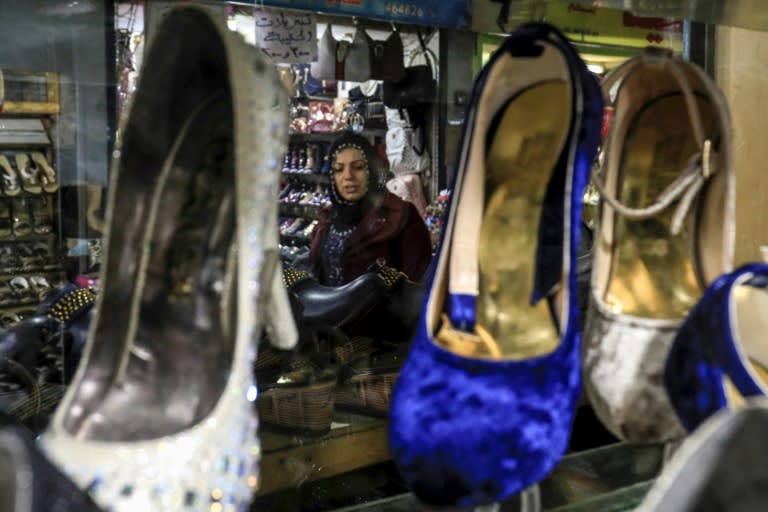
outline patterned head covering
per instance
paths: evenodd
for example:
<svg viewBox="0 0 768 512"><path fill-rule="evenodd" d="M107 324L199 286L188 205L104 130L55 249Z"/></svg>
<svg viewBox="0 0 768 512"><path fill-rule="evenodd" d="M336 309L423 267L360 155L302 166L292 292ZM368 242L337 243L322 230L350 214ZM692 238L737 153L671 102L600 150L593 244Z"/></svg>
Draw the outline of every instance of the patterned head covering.
<svg viewBox="0 0 768 512"><path fill-rule="evenodd" d="M377 159L373 146L365 136L349 131L341 135L331 144L327 157L329 161L329 171L331 195L334 205L342 205L351 206L364 202L368 196L384 189L384 182L381 178L381 174L376 163ZM333 167L338 153L349 148L354 148L361 152L366 163L368 191L364 197L357 201L349 201L344 199L338 191L335 184Z"/></svg>

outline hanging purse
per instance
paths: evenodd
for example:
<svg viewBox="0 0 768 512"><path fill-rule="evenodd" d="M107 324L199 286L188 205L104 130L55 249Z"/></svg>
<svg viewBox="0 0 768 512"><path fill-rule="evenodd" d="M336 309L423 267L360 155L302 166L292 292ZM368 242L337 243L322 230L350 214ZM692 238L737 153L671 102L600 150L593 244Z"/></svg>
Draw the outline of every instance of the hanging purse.
<svg viewBox="0 0 768 512"><path fill-rule="evenodd" d="M363 82L371 79L371 48L369 44L371 39L362 27L358 26L355 31L353 39L349 45L345 56L342 47L343 42L340 42L337 51L337 79L346 81ZM339 77L340 68L342 71Z"/></svg>
<svg viewBox="0 0 768 512"><path fill-rule="evenodd" d="M321 80L312 74L310 64L292 64L291 68L295 78L295 87L297 96L323 96L334 97L338 94L337 80Z"/></svg>
<svg viewBox="0 0 768 512"><path fill-rule="evenodd" d="M422 127L413 125L408 117L407 111L401 111L394 109L386 109L386 120L388 128L386 135L386 152L390 167L390 172L396 176L423 172L428 170L431 165L430 153L427 151Z"/></svg>
<svg viewBox="0 0 768 512"><path fill-rule="evenodd" d="M362 27L357 27L352 41L336 40L333 36L331 23L329 23L319 43L318 50L318 60L310 65L311 74L319 80L340 80L361 82L369 79L371 75L371 49L369 44L370 38Z"/></svg>
<svg viewBox="0 0 768 512"><path fill-rule="evenodd" d="M401 109L435 102L436 92L436 82L434 68L437 64L437 59L433 52L427 48L420 31L416 31L421 49L412 56L410 65L406 67L403 79L399 81L383 81L383 100L386 107ZM425 63L421 64L412 64L419 55L423 55Z"/></svg>
<svg viewBox="0 0 768 512"><path fill-rule="evenodd" d="M381 99L381 85L374 81L367 81L354 88L349 91L349 100L350 104L361 117L361 121L362 128L369 129L386 129L386 125L385 107Z"/></svg>
<svg viewBox="0 0 768 512"><path fill-rule="evenodd" d="M386 40L375 40L369 37L368 43L370 48L370 79L376 80L401 81L405 75L404 55L403 44L399 32L393 31Z"/></svg>

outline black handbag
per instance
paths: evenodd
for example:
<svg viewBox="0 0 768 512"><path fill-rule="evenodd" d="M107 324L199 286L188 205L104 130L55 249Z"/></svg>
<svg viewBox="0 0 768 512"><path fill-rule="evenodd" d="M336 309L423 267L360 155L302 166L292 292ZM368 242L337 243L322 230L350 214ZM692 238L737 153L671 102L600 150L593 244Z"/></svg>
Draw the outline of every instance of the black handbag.
<svg viewBox="0 0 768 512"><path fill-rule="evenodd" d="M419 30L417 34L421 48L420 52L415 53L411 59L411 64L405 70L403 79L396 81L383 81L383 102L387 107L399 109L413 107L434 102L436 94L436 82L433 65L437 60L433 52L427 48ZM412 64L418 55L423 55L425 63L421 64Z"/></svg>

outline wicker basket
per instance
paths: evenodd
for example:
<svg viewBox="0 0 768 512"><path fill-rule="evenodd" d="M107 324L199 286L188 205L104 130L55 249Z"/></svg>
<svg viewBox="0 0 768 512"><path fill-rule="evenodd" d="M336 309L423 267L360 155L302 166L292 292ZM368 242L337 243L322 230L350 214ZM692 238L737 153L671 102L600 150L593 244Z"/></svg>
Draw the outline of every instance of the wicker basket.
<svg viewBox="0 0 768 512"><path fill-rule="evenodd" d="M268 364L257 364L255 370L256 381L259 391L256 402L256 406L261 425L267 428L292 434L309 435L322 435L330 430L334 406L338 367L328 362L328 358L319 355L280 351L276 355L265 349L258 357L267 356Z"/></svg>
<svg viewBox="0 0 768 512"><path fill-rule="evenodd" d="M354 336L344 343L336 346L332 349L339 364L347 364L360 357L368 355L377 350L375 339L361 336Z"/></svg>
<svg viewBox="0 0 768 512"><path fill-rule="evenodd" d="M329 432L332 421L335 400L336 380L317 382L306 386L276 387L268 389L260 393L256 401L256 405L260 423L264 427L293 434L310 435L322 435Z"/></svg>
<svg viewBox="0 0 768 512"><path fill-rule="evenodd" d="M367 415L380 416L386 416L389 412L392 391L399 372L377 374L351 377L339 384L336 393L336 406L341 409L346 409Z"/></svg>
<svg viewBox="0 0 768 512"><path fill-rule="evenodd" d="M394 349L382 349L355 359L344 366L340 372L340 378L336 393L336 406L341 409L345 409L372 416L386 416L389 412L391 398L394 385L405 357L405 353L400 346Z"/></svg>

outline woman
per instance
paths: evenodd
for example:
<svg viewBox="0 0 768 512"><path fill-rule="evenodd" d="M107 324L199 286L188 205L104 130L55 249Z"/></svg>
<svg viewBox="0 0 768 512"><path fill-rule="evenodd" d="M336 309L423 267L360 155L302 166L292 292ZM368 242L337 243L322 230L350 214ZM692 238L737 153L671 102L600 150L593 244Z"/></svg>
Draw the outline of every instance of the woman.
<svg viewBox="0 0 768 512"><path fill-rule="evenodd" d="M372 146L366 138L353 132L346 132L334 141L329 150L332 204L321 211L310 247L310 263L314 274L320 283L327 286L337 286L347 283L363 274L372 264L379 262L402 271L413 281L419 281L431 260L431 245L429 233L415 206L399 198L384 188L384 181L375 166L375 154Z"/></svg>

